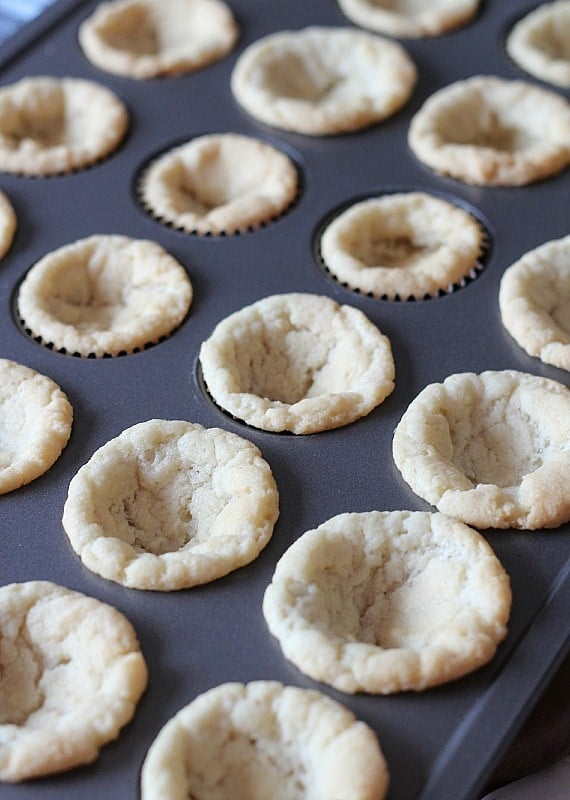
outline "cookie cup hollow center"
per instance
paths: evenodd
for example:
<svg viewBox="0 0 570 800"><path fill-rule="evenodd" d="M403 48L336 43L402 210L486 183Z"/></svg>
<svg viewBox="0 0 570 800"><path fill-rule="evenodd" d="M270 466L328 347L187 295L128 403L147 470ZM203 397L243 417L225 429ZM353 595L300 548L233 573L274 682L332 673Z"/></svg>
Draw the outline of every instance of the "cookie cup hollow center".
<svg viewBox="0 0 570 800"><path fill-rule="evenodd" d="M146 4L135 2L124 8L116 8L98 23L97 30L99 36L106 45L116 50L124 51L135 56L149 56L156 55L161 49L160 30L156 16ZM184 23L181 16L177 23Z"/></svg>
<svg viewBox="0 0 570 800"><path fill-rule="evenodd" d="M162 183L170 193L174 210L179 214L188 211L204 214L217 208L260 193L271 194L274 185L280 178L278 167L284 166L284 158L276 150L263 147L260 142L236 136L213 136L202 140L202 145L193 150L180 150L178 158L173 159L170 165L165 166L161 176Z"/></svg>
<svg viewBox="0 0 570 800"><path fill-rule="evenodd" d="M66 93L62 84L53 81L45 81L36 92L31 88L25 92L21 92L17 99L10 103L5 88L4 97L0 102L0 135L3 147L16 150L22 147L49 148L65 143L66 139Z"/></svg>

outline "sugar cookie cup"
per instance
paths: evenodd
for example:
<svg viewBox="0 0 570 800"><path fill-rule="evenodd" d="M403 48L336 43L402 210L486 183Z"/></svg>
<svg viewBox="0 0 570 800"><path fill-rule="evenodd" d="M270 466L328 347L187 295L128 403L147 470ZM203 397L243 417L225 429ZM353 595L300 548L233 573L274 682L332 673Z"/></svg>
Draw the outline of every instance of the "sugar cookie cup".
<svg viewBox="0 0 570 800"><path fill-rule="evenodd" d="M52 379L22 364L6 359L0 359L0 495L9 492L29 483L44 474L57 461L68 442L71 433L73 418L73 408L65 393Z"/></svg>
<svg viewBox="0 0 570 800"><path fill-rule="evenodd" d="M475 276L482 269L480 261L484 248L485 236L482 226L471 214L450 202L422 192L402 192L370 198L354 203L329 222L320 237L320 257L326 270L339 282L351 290L384 299L420 299L451 292Z"/></svg>
<svg viewBox="0 0 570 800"><path fill-rule="evenodd" d="M403 691L420 691L458 678L487 663L506 634L511 602L509 578L483 536L459 521L438 513L398 511L372 512L339 514L300 536L281 558L263 598L263 613L271 633L276 637L285 657L307 675L347 693L390 694Z"/></svg>
<svg viewBox="0 0 570 800"><path fill-rule="evenodd" d="M410 404L396 427L393 440L393 458L402 476L415 493L441 511L478 528L506 528L529 529L556 528L570 519L570 389L556 381L513 370L453 374L442 382L427 385Z"/></svg>
<svg viewBox="0 0 570 800"><path fill-rule="evenodd" d="M63 525L72 547L87 568L107 579L135 589L162 591L179 590L210 582L253 561L270 540L278 514L278 492L270 467L252 443L232 433L180 420L151 420L132 426L99 448L71 481L63 513Z"/></svg>
<svg viewBox="0 0 570 800"><path fill-rule="evenodd" d="M206 235L220 235L242 233L256 229L273 221L286 212L295 200L299 189L298 171L291 158L273 146L256 138L232 133L202 135L159 156L144 170L138 183L139 200L147 212L160 222L191 234Z"/></svg>
<svg viewBox="0 0 570 800"><path fill-rule="evenodd" d="M507 53L521 69L537 78L562 88L570 88L570 0L557 0L557 2L544 3L520 19L508 34L506 42Z"/></svg>
<svg viewBox="0 0 570 800"><path fill-rule="evenodd" d="M140 351L163 340L174 332L187 316L193 297L192 285L184 267L159 245L148 240L139 240L124 236L98 234L61 247L47 254L30 269L19 288L17 296L17 312L22 326L28 334L45 346L60 352L85 357L118 356Z"/></svg>
<svg viewBox="0 0 570 800"><path fill-rule="evenodd" d="M0 628L2 632L0 699L0 781L19 782L65 771L94 761L104 745L118 737L121 730L131 719L147 684L147 668L135 632L130 623L118 610L96 599L47 581L31 581L0 586Z"/></svg>
<svg viewBox="0 0 570 800"><path fill-rule="evenodd" d="M559 173L570 164L570 106L564 98L554 92L524 81L513 81L493 76L478 75L446 86L429 97L411 120L408 135L409 146L418 159L436 172L473 185L494 186L523 186Z"/></svg>
<svg viewBox="0 0 570 800"><path fill-rule="evenodd" d="M328 297L309 294L292 293L267 297L232 314L217 325L211 335L201 346L199 360L206 389L216 404L226 412L252 426L267 431L306 434L340 427L368 414L393 391L395 370L390 342L360 310L346 305L340 305Z"/></svg>
<svg viewBox="0 0 570 800"><path fill-rule="evenodd" d="M4 258L11 246L13 241L17 226L17 217L14 209L9 199L6 194L0 191L0 260Z"/></svg>
<svg viewBox="0 0 570 800"><path fill-rule="evenodd" d="M475 15L479 6L479 0L438 0L427 3L419 1L410 3L409 0L338 0L339 7L349 20L365 28L394 37L411 38L431 37L441 35L467 24Z"/></svg>
<svg viewBox="0 0 570 800"><path fill-rule="evenodd" d="M231 88L236 101L254 118L270 126L307 135L322 136L358 130L390 117L408 101L416 82L417 74L414 63L401 45L370 33L348 28L309 27L298 31L284 31L272 34L256 41L244 50L237 60L231 76Z"/></svg>
<svg viewBox="0 0 570 800"><path fill-rule="evenodd" d="M538 358L545 363L570 371L570 281L570 235L561 239L548 242L526 253L505 271L501 280L499 292L499 307L503 325L516 342L530 355Z"/></svg>
<svg viewBox="0 0 570 800"><path fill-rule="evenodd" d="M126 134L129 120L127 108L114 92L95 82L77 78L42 76L31 76L0 88L0 172L12 173L36 177L63 174L89 167L107 157L116 150Z"/></svg>
<svg viewBox="0 0 570 800"><path fill-rule="evenodd" d="M386 795L389 779L386 762L374 732L339 703L316 691L287 686L274 681L256 681L246 684L226 683L203 693L181 710L162 728L146 756L141 773L141 800L163 800L167 797L198 797L202 800L230 800L236 797L236 786L247 787L246 796L286 800L292 797L303 797L309 800L337 797L347 800L382 800ZM213 773L217 779L212 787Z"/></svg>

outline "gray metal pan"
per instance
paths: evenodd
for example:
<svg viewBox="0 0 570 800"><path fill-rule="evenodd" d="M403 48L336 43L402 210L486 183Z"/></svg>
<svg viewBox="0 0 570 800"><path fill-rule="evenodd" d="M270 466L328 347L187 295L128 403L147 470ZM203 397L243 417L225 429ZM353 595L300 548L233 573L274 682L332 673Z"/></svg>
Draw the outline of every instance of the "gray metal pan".
<svg viewBox="0 0 570 800"><path fill-rule="evenodd" d="M132 123L126 141L112 157L87 171L43 180L0 175L0 186L14 203L20 223L13 247L0 266L0 356L17 360L51 376L67 392L76 412L70 445L47 475L0 499L0 583L46 578L109 602L126 614L136 628L150 669L150 684L132 722L92 765L20 786L2 785L2 799L137 798L140 765L159 728L179 709L203 691L222 682L273 679L304 687L316 687L344 703L377 731L392 774L389 800L474 800L569 647L568 525L551 532L489 531L485 534L511 576L514 600L509 633L492 662L472 675L437 689L388 697L347 696L311 681L285 661L261 618L260 602L278 557L302 532L343 511L430 509L404 485L390 457L393 431L404 409L421 388L454 372L515 368L568 383L568 375L524 354L501 326L496 300L503 270L532 247L568 233L570 192L567 173L522 189L475 188L433 174L416 161L405 142L409 121L426 97L442 85L478 73L524 78L504 52L504 37L512 22L537 3L484 1L477 18L463 29L434 39L403 42L419 69L419 82L407 106L386 122L354 134L318 139L280 132L254 122L232 99L228 79L237 55L253 40L270 32L310 25L349 25L333 0L235 0L231 3L242 30L236 51L199 73L176 78L139 82L106 74L87 63L77 43L77 27L97 3L63 0L0 48L0 84L34 74L73 75L96 80L114 90L128 105ZM154 417L184 419L237 432L255 442L271 465L280 490L281 514L271 542L255 562L208 586L169 594L127 590L87 572L69 546L60 521L69 481L95 449L130 425ZM342 429L300 438L251 429L221 412L204 393L196 363L199 346L223 316L266 295L289 291L317 292L362 309L392 341L397 373L395 392L369 416ZM83 359L52 352L26 337L13 314L14 295L24 274L42 255L59 246L97 232L123 234L158 241L186 267L195 288L195 299L188 319L170 339L137 355L108 359ZM415 302L382 301L356 294L335 283L319 266L316 241L324 219L353 199L399 189L420 189L448 197L474 211L488 231L490 244L482 273L465 287L443 297ZM257 232L227 237L194 237L160 225L140 208L135 189L138 172L157 152L202 133L219 131L245 132L276 144L295 159L302 177L301 196L285 216Z"/></svg>

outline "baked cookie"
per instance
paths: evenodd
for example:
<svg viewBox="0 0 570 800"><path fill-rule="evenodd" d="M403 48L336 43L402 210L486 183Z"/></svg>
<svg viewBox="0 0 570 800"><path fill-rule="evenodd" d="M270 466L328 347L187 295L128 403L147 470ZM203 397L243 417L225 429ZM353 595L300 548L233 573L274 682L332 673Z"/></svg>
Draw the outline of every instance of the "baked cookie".
<svg viewBox="0 0 570 800"><path fill-rule="evenodd" d="M342 11L354 24L395 37L412 38L435 36L446 33L468 23L478 10L480 0L430 0L429 5L423 0L337 0Z"/></svg>
<svg viewBox="0 0 570 800"><path fill-rule="evenodd" d="M326 268L337 280L351 289L381 298L417 299L450 291L470 277L474 277L480 267L478 260L482 253L484 236L482 228L472 215L450 202L422 192L407 192L374 197L351 205L331 222L324 230L320 243L320 254Z"/></svg>
<svg viewBox="0 0 570 800"><path fill-rule="evenodd" d="M507 52L520 68L537 78L563 88L570 88L570 0L559 0L540 5L517 22L507 37L506 46Z"/></svg>
<svg viewBox="0 0 570 800"><path fill-rule="evenodd" d="M95 235L67 245L49 253L33 266L20 286L17 299L17 310L23 326L29 334L52 349L80 356L113 356L136 352L167 337L181 324L188 312L192 299L192 285L184 268L158 244L147 240L138 240L118 235Z"/></svg>
<svg viewBox="0 0 570 800"><path fill-rule="evenodd" d="M86 567L105 578L131 588L166 591L188 588L214 580L254 560L270 539L278 514L278 492L269 466L253 443L218 428L207 429L187 421L151 420L129 428L97 450L71 481L63 515L63 524L72 546Z"/></svg>
<svg viewBox="0 0 570 800"><path fill-rule="evenodd" d="M46 581L33 581L0 587L0 675L0 781L18 782L68 770L96 759L102 746L118 737L121 728L130 721L147 683L147 668L134 631L128 620L114 608L95 599Z"/></svg>
<svg viewBox="0 0 570 800"><path fill-rule="evenodd" d="M138 79L144 79L190 72L200 69L222 58L234 47L238 34L238 28L230 8L220 0L122 0L101 3L79 28L79 41L85 55L94 65L107 72Z"/></svg>
<svg viewBox="0 0 570 800"><path fill-rule="evenodd" d="M17 218L13 206L6 195L0 191L0 260L4 257L10 248L14 237L17 226Z"/></svg>
<svg viewBox="0 0 570 800"><path fill-rule="evenodd" d="M128 113L124 104L112 91L94 82L77 78L60 78L44 76L33 76L0 88L0 171L28 176L43 176L69 172L90 166L106 157L116 149L126 133L128 122Z"/></svg>
<svg viewBox="0 0 570 800"><path fill-rule="evenodd" d="M492 76L476 76L449 85L430 96L411 121L408 138L410 146L418 159L437 172L471 184L494 186L520 186L554 175L570 164L570 106L564 98L550 91L523 81L511 81Z"/></svg>
<svg viewBox="0 0 570 800"><path fill-rule="evenodd" d="M71 432L73 417L73 409L66 395L54 381L26 366L7 359L0 359L0 495L12 491L32 481L46 472L57 460L68 441Z"/></svg>
<svg viewBox="0 0 570 800"><path fill-rule="evenodd" d="M200 349L200 363L206 388L214 400L223 410L254 427L276 432L287 431L297 434L313 433L342 426L368 414L393 391L395 371L390 342L360 310L346 305L341 306L327 296L291 293L267 297L230 315L219 323Z"/></svg>
<svg viewBox="0 0 570 800"><path fill-rule="evenodd" d="M393 455L397 467L414 492L439 510L478 528L511 528L528 529L555 528L570 520L570 389L555 381L513 370L453 374L440 383L426 386L411 403L396 428L393 441Z"/></svg>
<svg viewBox="0 0 570 800"><path fill-rule="evenodd" d="M236 99L250 115L267 125L308 135L331 135L363 128L391 116L406 103L412 92L417 78L415 65L401 45L373 34L348 28L309 27L302 30L278 32L253 43L239 56L231 77L231 88Z"/></svg>
<svg viewBox="0 0 570 800"><path fill-rule="evenodd" d="M529 355L538 357L544 362L570 371L570 235L561 239L548 242L530 251L505 271L500 284L499 303L502 322L512 337Z"/></svg>
<svg viewBox="0 0 570 800"><path fill-rule="evenodd" d="M291 159L276 148L256 138L230 133L201 136L169 151L155 160L143 174L139 186L139 198L150 214L160 221L190 233L219 235L246 231L271 221L288 209L295 199L298 191L298 172Z"/></svg>
<svg viewBox="0 0 570 800"><path fill-rule="evenodd" d="M286 658L311 678L324 682L341 691L386 694L409 690L420 691L458 678L489 662L506 633L511 603L511 590L508 576L484 538L470 527L446 515L407 511L371 512L336 515L315 529L304 533L282 556L263 598L263 613L271 633L277 638Z"/></svg>
<svg viewBox="0 0 570 800"><path fill-rule="evenodd" d="M248 684L226 683L207 691L181 710L164 726L151 746L143 765L141 777L141 800L163 800L167 797L191 797L203 800L233 800L237 797L279 800L319 800L323 798L341 798L345 800L382 800L386 795L389 778L386 763L374 732L339 703L316 691L287 686L274 681L256 681Z"/></svg>

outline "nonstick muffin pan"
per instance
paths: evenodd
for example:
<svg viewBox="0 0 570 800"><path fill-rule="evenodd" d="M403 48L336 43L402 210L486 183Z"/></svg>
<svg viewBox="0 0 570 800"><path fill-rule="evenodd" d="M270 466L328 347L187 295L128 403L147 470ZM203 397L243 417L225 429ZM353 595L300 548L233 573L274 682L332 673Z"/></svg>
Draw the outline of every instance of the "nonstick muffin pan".
<svg viewBox="0 0 570 800"><path fill-rule="evenodd" d="M44 179L0 175L0 187L13 202L20 223L13 246L0 265L0 356L21 362L55 379L67 394L76 412L70 443L48 474L0 498L0 575L2 583L46 578L111 603L135 625L150 670L150 683L133 720L92 765L18 786L2 785L2 799L138 798L140 767L150 744L166 720L200 693L223 682L268 679L320 689L345 704L376 730L391 772L390 800L475 800L568 649L570 584L568 573L569 525L553 531L485 531L486 537L510 574L514 599L508 635L492 662L472 675L433 690L385 697L345 695L310 681L285 660L261 618L261 599L280 554L304 531L343 511L430 509L402 481L390 455L393 431L409 402L424 386L457 372L515 368L568 383L568 374L527 356L508 336L500 321L496 294L503 271L529 249L569 233L569 172L524 188L477 188L435 175L416 160L405 140L411 117L430 94L447 83L481 73L533 81L508 59L503 42L513 22L538 3L486 0L471 25L442 37L402 42L418 67L418 82L409 103L390 120L351 135L312 138L271 129L250 118L232 99L228 80L236 57L249 43L271 32L313 25L350 25L333 0L231 0L242 33L236 49L223 60L199 72L177 78L137 81L104 73L85 60L77 41L77 27L97 4L63 0L0 48L1 85L35 74L85 77L111 88L126 102L132 119L126 140L112 156L86 171ZM181 592L157 593L124 589L85 570L69 545L60 521L69 481L94 450L132 424L155 417L187 420L236 432L256 443L271 466L279 488L281 513L271 541L255 562L209 585ZM396 389L372 414L342 429L306 436L265 433L233 420L216 407L206 393L197 367L200 344L224 316L267 295L292 291L316 292L360 308L391 340L396 366ZM185 266L195 289L189 318L171 337L144 352L115 358L80 358L51 351L25 335L14 311L17 287L29 268L48 251L95 233L115 233L157 241ZM318 236L332 214L354 200L381 193L420 189L454 201L474 214L487 232L487 244L481 267L464 285L433 299L383 300L356 294L332 280L319 263ZM301 193L283 217L256 231L221 237L194 236L162 225L143 209L137 199L137 177L154 156L195 136L223 130L256 136L287 152L299 168Z"/></svg>

